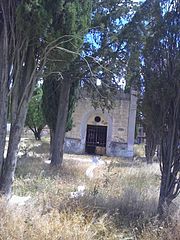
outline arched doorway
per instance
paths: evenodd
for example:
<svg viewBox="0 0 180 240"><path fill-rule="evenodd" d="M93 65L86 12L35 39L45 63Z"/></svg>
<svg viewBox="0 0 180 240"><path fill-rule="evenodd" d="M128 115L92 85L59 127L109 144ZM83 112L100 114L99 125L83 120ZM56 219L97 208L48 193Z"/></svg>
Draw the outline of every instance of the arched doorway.
<svg viewBox="0 0 180 240"><path fill-rule="evenodd" d="M93 110L95 109L91 109L90 111L84 113L83 117L81 121L80 133L81 139L82 152L92 154L96 154L103 155L107 154L107 156L110 152L110 146L112 135L112 118L108 112L106 110L103 112L99 109ZM96 133L92 133L99 138L101 132L104 137L103 138L103 144L98 144L104 146L98 146L97 141L96 142L91 149L89 148L88 150L87 146L88 140L87 142L88 135L91 130L90 129ZM95 118L100 116L100 119ZM105 127L104 130L101 126Z"/></svg>
<svg viewBox="0 0 180 240"><path fill-rule="evenodd" d="M106 150L107 136L107 126L91 125L88 124L87 127L86 139L85 152L89 154L93 154L104 155L106 154Z"/></svg>
<svg viewBox="0 0 180 240"><path fill-rule="evenodd" d="M86 153L91 154L105 155L106 153L107 136L108 122L105 116L101 113L97 114L98 113L93 113L89 118L87 122L86 132L85 151Z"/></svg>

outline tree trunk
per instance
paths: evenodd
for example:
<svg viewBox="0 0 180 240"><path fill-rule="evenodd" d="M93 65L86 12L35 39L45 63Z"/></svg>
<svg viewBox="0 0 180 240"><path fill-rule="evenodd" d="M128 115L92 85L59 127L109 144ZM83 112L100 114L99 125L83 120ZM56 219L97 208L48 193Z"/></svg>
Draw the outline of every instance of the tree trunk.
<svg viewBox="0 0 180 240"><path fill-rule="evenodd" d="M55 134L55 133L53 129L50 129L50 160L52 156L53 143Z"/></svg>
<svg viewBox="0 0 180 240"><path fill-rule="evenodd" d="M161 218L165 218L168 214L167 212L170 202L168 204L168 194L166 190L167 186L167 174L163 173L161 177L160 193L159 197L158 206L158 213L160 217Z"/></svg>
<svg viewBox="0 0 180 240"><path fill-rule="evenodd" d="M7 116L8 102L8 98L7 91L5 92L1 92L0 90L0 173L1 171L4 159L4 153L6 141L7 125Z"/></svg>
<svg viewBox="0 0 180 240"><path fill-rule="evenodd" d="M55 134L53 142L52 151L51 165L53 166L57 166L62 164L63 158L63 148L66 128L66 124L68 112L69 96L70 89L71 85L71 83L69 79L66 79L66 81L64 80L63 79L61 84L60 91L60 96L58 109L58 113L56 127Z"/></svg>
<svg viewBox="0 0 180 240"><path fill-rule="evenodd" d="M11 126L10 135L8 145L7 156L4 162L3 167L1 172L0 181L0 192L6 196L9 197L11 196L12 188L12 184L14 179L14 175L16 167L17 159L18 146L20 141L20 138L22 133L26 115L27 111L27 103L28 102L24 103L22 108L20 114L16 116L16 120Z"/></svg>
<svg viewBox="0 0 180 240"><path fill-rule="evenodd" d="M148 130L147 132L146 130L146 141L145 150L146 160L147 164L152 164L154 155L155 155L156 145L155 137L153 133L152 132Z"/></svg>
<svg viewBox="0 0 180 240"><path fill-rule="evenodd" d="M4 159L4 153L6 141L7 124L8 106L8 93L9 89L8 87L9 79L9 71L8 73L9 67L9 58L10 54L9 43L9 35L8 12L8 2L5 1L0 3L1 20L0 39L0 173L1 171Z"/></svg>
<svg viewBox="0 0 180 240"><path fill-rule="evenodd" d="M164 137L161 144L161 150L162 160L164 163L162 167L163 168L162 173L161 179L160 192L158 206L158 212L161 218L165 218L168 214L168 208L173 199L172 196L172 189L170 188L174 186L173 185L171 186L171 183L173 176L171 172L171 168L172 158L169 158L169 152L172 150L168 149L171 146L167 146L167 141L169 140L164 138L166 137Z"/></svg>
<svg viewBox="0 0 180 240"><path fill-rule="evenodd" d="M41 141L41 135L42 129L38 129L40 128L36 129L33 131L35 139L38 141Z"/></svg>
<svg viewBox="0 0 180 240"><path fill-rule="evenodd" d="M12 188L12 184L14 179L14 175L16 167L18 147L23 129L26 117L28 106L29 101L31 97L35 84L36 80L34 75L32 76L33 71L35 67L34 62L33 50L31 46L27 52L25 48L26 59L27 58L25 67L23 65L23 74L14 79L15 82L12 91L12 104L11 108L12 114L10 134L8 143L8 147L6 159L4 159L3 164L0 175L0 192L7 197L11 197ZM16 77L19 74L17 73ZM9 73L9 71L6 72Z"/></svg>
<svg viewBox="0 0 180 240"><path fill-rule="evenodd" d="M176 198L180 191L180 178L178 174L179 174L180 166L180 153L179 149L180 129L180 123L179 125L180 117L180 94L177 99L177 104L174 104L174 111L170 112L170 116L169 123L167 129L164 130L164 134L162 136L160 147L161 153L160 166L162 175L161 179L160 192L158 207L158 212L160 216L160 218L165 218L168 214L169 205L171 204L173 199ZM180 89L179 92L180 93Z"/></svg>

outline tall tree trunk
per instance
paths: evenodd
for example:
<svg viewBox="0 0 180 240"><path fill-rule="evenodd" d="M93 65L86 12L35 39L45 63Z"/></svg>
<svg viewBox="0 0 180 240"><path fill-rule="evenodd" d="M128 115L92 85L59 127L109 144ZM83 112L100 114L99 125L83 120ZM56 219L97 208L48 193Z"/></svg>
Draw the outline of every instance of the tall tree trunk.
<svg viewBox="0 0 180 240"><path fill-rule="evenodd" d="M161 217L166 217L168 214L168 208L173 199L172 195L174 188L172 181L176 180L172 178L174 178L174 176L172 174L171 170L173 159L173 154L171 157L170 151L171 153L172 149L171 145L169 145L169 133L168 136L164 136L161 143L161 154L162 160L164 163L162 167L163 168L162 173L161 179L160 192L158 206L158 212ZM170 140L173 141L173 140L174 139Z"/></svg>
<svg viewBox="0 0 180 240"><path fill-rule="evenodd" d="M25 102L22 107L21 110L20 114L16 116L16 118L15 122L12 123L10 133L8 145L7 156L4 162L3 167L1 172L0 181L0 192L6 196L9 197L11 196L12 189L12 185L14 178L15 168L16 170L17 157L18 147L23 129L24 124L27 111L27 102Z"/></svg>
<svg viewBox="0 0 180 240"><path fill-rule="evenodd" d="M7 115L8 103L8 99L7 90L6 90L2 92L0 90L0 173L1 171L4 159L4 153L6 141L7 125Z"/></svg>
<svg viewBox="0 0 180 240"><path fill-rule="evenodd" d="M63 153L64 149L63 148L66 128L66 124L68 112L69 96L71 84L70 79L64 79L61 84L60 91L60 96L59 100L58 113L56 127L55 134L53 142L52 151L51 165L53 166L57 166L62 164L63 158Z"/></svg>
<svg viewBox="0 0 180 240"><path fill-rule="evenodd" d="M146 141L145 150L146 160L147 164L152 164L154 155L155 155L156 146L156 142L155 135L153 134L151 130L146 130Z"/></svg>
<svg viewBox="0 0 180 240"><path fill-rule="evenodd" d="M23 129L25 122L28 106L29 101L31 97L35 84L36 80L34 75L32 76L35 66L33 50L30 46L29 50L25 49L25 53L27 58L25 67L23 65L23 72L21 76L17 74L18 77L14 79L15 85L12 90L12 104L11 108L12 114L10 134L8 143L8 147L6 159L4 159L3 164L0 175L0 192L7 197L11 196L12 189L12 185L14 178L15 171L16 167L18 147Z"/></svg>
<svg viewBox="0 0 180 240"><path fill-rule="evenodd" d="M172 108L173 109L169 114L169 123L163 133L160 146L161 154L160 164L162 176L161 178L160 193L158 207L158 212L161 218L167 217L168 213L169 205L170 205L173 199L177 197L177 196L180 192L180 176L178 175L180 170L180 152L179 148L180 130L180 88L178 91L178 96Z"/></svg>
<svg viewBox="0 0 180 240"><path fill-rule="evenodd" d="M164 218L168 215L167 210L169 206L170 203L168 203L168 192L166 191L167 187L167 173L164 172L161 177L161 180L160 191L158 205L158 213L160 217L160 218Z"/></svg>
<svg viewBox="0 0 180 240"><path fill-rule="evenodd" d="M8 31L9 31L7 11L8 9L8 2L4 2L6 1L0 3L1 19L1 23L3 27L0 30L0 173L1 171L4 159L4 153L6 141L7 124L8 106L8 95L9 87L8 89L9 77L9 57L10 53L9 44L9 35Z"/></svg>

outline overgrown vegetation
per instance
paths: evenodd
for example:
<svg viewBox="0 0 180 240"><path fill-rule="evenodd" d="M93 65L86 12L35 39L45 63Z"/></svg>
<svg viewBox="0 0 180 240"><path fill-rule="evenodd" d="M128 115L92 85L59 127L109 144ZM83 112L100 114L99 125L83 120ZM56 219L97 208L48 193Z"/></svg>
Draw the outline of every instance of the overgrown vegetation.
<svg viewBox="0 0 180 240"><path fill-rule="evenodd" d="M173 211L172 207L180 192L180 153L179 149L180 119L179 43L180 36L179 25L180 5L178 0L145 0L137 13L131 1L104 0L100 1L61 0L57 1L47 0L9 0L0 2L0 141L0 194L10 198L15 170L17 178L14 184L15 192L22 195L26 193L32 196L33 201L29 203L29 208L23 208L20 213L14 211L17 216L13 218L12 209L4 203L2 210L1 234L3 239L35 239L41 237L47 239L53 234L53 238L61 238L67 226L67 234L63 238L75 238L86 239L90 238L107 239L120 238L128 228L127 236L139 238L145 236L152 239L151 232L155 233L154 237L163 238L166 233L164 226L178 238L177 224L171 219L166 219ZM45 168L44 161L48 156L44 151L41 155L35 151L40 148L28 149L21 160L16 171L17 154L28 107L37 81L52 73L57 74L57 78L60 82L59 104L51 158L52 167L61 165L63 161L63 145L65 133L70 90L74 82L69 74L70 64L79 57L85 60L86 69L83 64L79 70L85 71L85 75L82 81L82 86L86 79L93 84L92 77L102 82L97 94L105 93L102 106L112 107L113 103L106 97L111 95L109 89L117 85L117 76L121 78L126 76L128 83L143 90L142 95L147 102L146 110L143 117L148 119L147 123L149 130L146 134L150 133L146 140L149 146L149 160L154 153L157 139L160 147L160 157L161 177L158 212L167 222L163 223L157 222L155 216L157 205L158 186L160 174L151 172L151 176L138 165L122 161L122 166L113 162L98 173L98 178L89 182L74 163L69 161L63 165L61 170ZM73 200L69 198L69 192L80 183L85 184L87 188L84 196L80 199ZM10 134L6 143L7 133L8 107L11 118ZM84 36L88 31L82 53L81 51ZM94 20L88 33L90 24L90 15ZM145 231L149 223L151 231ZM95 75L91 70L96 68ZM92 60L88 62L84 56ZM93 103L97 107L97 100ZM125 170L130 169L130 174ZM64 71L64 76L60 73Z"/></svg>
<svg viewBox="0 0 180 240"><path fill-rule="evenodd" d="M33 240L38 239L71 239L121 239L162 240L179 239L180 235L179 227L180 225L177 207L172 207L171 213L173 217L167 222L158 222L156 214L156 210L158 202L158 198L160 175L158 164L154 163L151 167L140 161L130 161L125 159L102 157L106 164L97 167L94 171L94 178L90 180L85 174L87 168L91 165L90 156L85 156L65 155L65 159L63 164L62 169L53 169L45 162L48 158L49 145L46 139L39 143L25 139L21 146L21 156L18 162L14 187L14 194L21 196L32 196L23 206L10 203L8 204L1 199L1 204L0 215L1 219L0 228L0 239L16 239L20 240L29 239ZM85 185L85 193L83 197L75 198L71 198L70 192L76 191L79 185Z"/></svg>

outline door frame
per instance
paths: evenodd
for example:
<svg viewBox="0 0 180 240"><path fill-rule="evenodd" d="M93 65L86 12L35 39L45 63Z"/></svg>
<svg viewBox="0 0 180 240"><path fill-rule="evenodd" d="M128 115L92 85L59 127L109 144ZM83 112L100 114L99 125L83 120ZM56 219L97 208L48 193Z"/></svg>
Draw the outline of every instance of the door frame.
<svg viewBox="0 0 180 240"><path fill-rule="evenodd" d="M84 115L82 117L80 127L80 135L81 143L82 153L85 153L86 138L87 130L87 125L88 121L91 116L95 116L94 117L98 115L103 114L107 121L107 135L106 150L106 154L109 155L111 154L111 147L110 145L112 141L112 129L113 119L109 112L106 109L102 114L102 110L100 109L94 110L92 107L92 109L84 113Z"/></svg>
<svg viewBox="0 0 180 240"><path fill-rule="evenodd" d="M108 126L96 125L87 124L86 133L85 150L86 153L93 154L97 154L97 148L99 148L99 152L103 153L102 154L102 155L106 154L107 138ZM92 137L91 137L88 135L92 133Z"/></svg>

